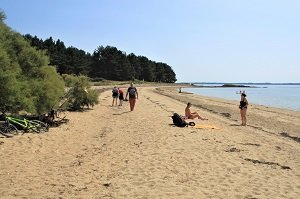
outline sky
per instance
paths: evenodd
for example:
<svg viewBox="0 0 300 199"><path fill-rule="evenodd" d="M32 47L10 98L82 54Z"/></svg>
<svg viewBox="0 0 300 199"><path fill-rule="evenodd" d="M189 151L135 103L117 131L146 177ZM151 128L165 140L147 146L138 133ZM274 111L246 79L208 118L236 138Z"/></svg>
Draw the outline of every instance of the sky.
<svg viewBox="0 0 300 199"><path fill-rule="evenodd" d="M5 23L14 30L22 34L29 34L44 39L51 37L55 40L59 39L64 42L66 46L73 46L91 53L99 46L113 46L127 53L146 56L152 61L166 63L172 67L179 82L269 82L278 83L289 82L293 83L300 82L300 0L84 0L28 0L24 1L14 0L0 0L0 9L4 11L7 17Z"/></svg>

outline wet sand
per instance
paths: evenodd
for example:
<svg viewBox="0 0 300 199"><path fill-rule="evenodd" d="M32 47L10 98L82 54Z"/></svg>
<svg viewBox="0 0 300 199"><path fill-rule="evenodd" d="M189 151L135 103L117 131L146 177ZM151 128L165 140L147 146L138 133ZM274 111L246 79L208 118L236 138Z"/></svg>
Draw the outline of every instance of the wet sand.
<svg viewBox="0 0 300 199"><path fill-rule="evenodd" d="M104 91L100 96L100 104L84 112L71 112L66 114L70 120L69 124L50 129L49 133L41 134L25 134L16 136L12 138L0 138L1 157L0 172L0 198L186 198L298 198L300 194L300 144L297 140L300 128L300 113L292 111L254 105L250 105L248 111L248 127L240 126L238 105L238 101L229 101L198 96L193 94L179 93L172 87L138 87L140 97L133 112L129 112L129 104L125 101L123 106L111 106L111 91ZM185 105L189 100L195 106L191 108L210 120L206 121L193 120L197 123L218 126L220 130L210 129L180 128L172 126L171 115L175 112L183 114Z"/></svg>

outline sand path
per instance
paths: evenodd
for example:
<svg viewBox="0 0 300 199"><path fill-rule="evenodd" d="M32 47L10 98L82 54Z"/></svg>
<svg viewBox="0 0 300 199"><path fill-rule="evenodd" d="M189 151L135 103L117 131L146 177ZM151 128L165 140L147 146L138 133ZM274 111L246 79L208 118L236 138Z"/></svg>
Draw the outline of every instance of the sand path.
<svg viewBox="0 0 300 199"><path fill-rule="evenodd" d="M173 112L183 112L185 103L153 92L153 88L138 88L140 97L133 112L129 112L129 106L126 101L122 107L111 107L111 91L103 92L100 97L100 103L91 110L80 113L68 113L70 124L51 129L49 133L43 134L26 134L7 139L0 139L1 156L0 175L0 198L174 198L297 198L300 194L300 144L292 140L267 133L256 128L238 126L225 118L210 111L198 110L210 120L198 123L217 125L222 130L183 128L171 127L171 116Z"/></svg>

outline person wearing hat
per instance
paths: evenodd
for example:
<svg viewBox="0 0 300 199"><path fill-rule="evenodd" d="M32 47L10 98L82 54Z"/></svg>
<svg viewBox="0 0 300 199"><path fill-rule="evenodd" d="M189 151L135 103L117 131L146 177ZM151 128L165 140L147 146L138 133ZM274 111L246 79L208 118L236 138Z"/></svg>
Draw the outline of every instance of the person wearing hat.
<svg viewBox="0 0 300 199"><path fill-rule="evenodd" d="M239 108L240 108L241 119L242 121L242 126L246 126L246 114L247 110L248 102L246 98L247 95L243 92L241 95L241 99Z"/></svg>

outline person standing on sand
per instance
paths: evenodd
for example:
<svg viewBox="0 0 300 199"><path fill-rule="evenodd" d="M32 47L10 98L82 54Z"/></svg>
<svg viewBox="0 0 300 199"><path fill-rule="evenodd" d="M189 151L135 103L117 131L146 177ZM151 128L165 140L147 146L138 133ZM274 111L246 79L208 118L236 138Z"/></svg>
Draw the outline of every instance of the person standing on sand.
<svg viewBox="0 0 300 199"><path fill-rule="evenodd" d="M119 96L119 106L122 106L124 98L123 94L123 90L120 88L118 88Z"/></svg>
<svg viewBox="0 0 300 199"><path fill-rule="evenodd" d="M241 117L242 123L241 125L244 126L246 126L246 117L248 102L246 98L247 95L244 93L242 93L241 96L240 107L239 105Z"/></svg>
<svg viewBox="0 0 300 199"><path fill-rule="evenodd" d="M136 101L138 98L138 93L136 88L135 88L133 83L131 83L130 86L127 91L125 99L126 97L126 100L129 93L129 100L130 106L130 110L133 111L135 106Z"/></svg>
<svg viewBox="0 0 300 199"><path fill-rule="evenodd" d="M114 104L117 105L117 101L119 94L117 87L114 87L112 91L112 98L113 96L112 106L114 106Z"/></svg>
<svg viewBox="0 0 300 199"><path fill-rule="evenodd" d="M209 120L207 119L202 117L196 112L191 112L190 108L192 104L189 102L188 101L187 106L185 109L185 115L187 119L192 119L197 118L203 120Z"/></svg>

